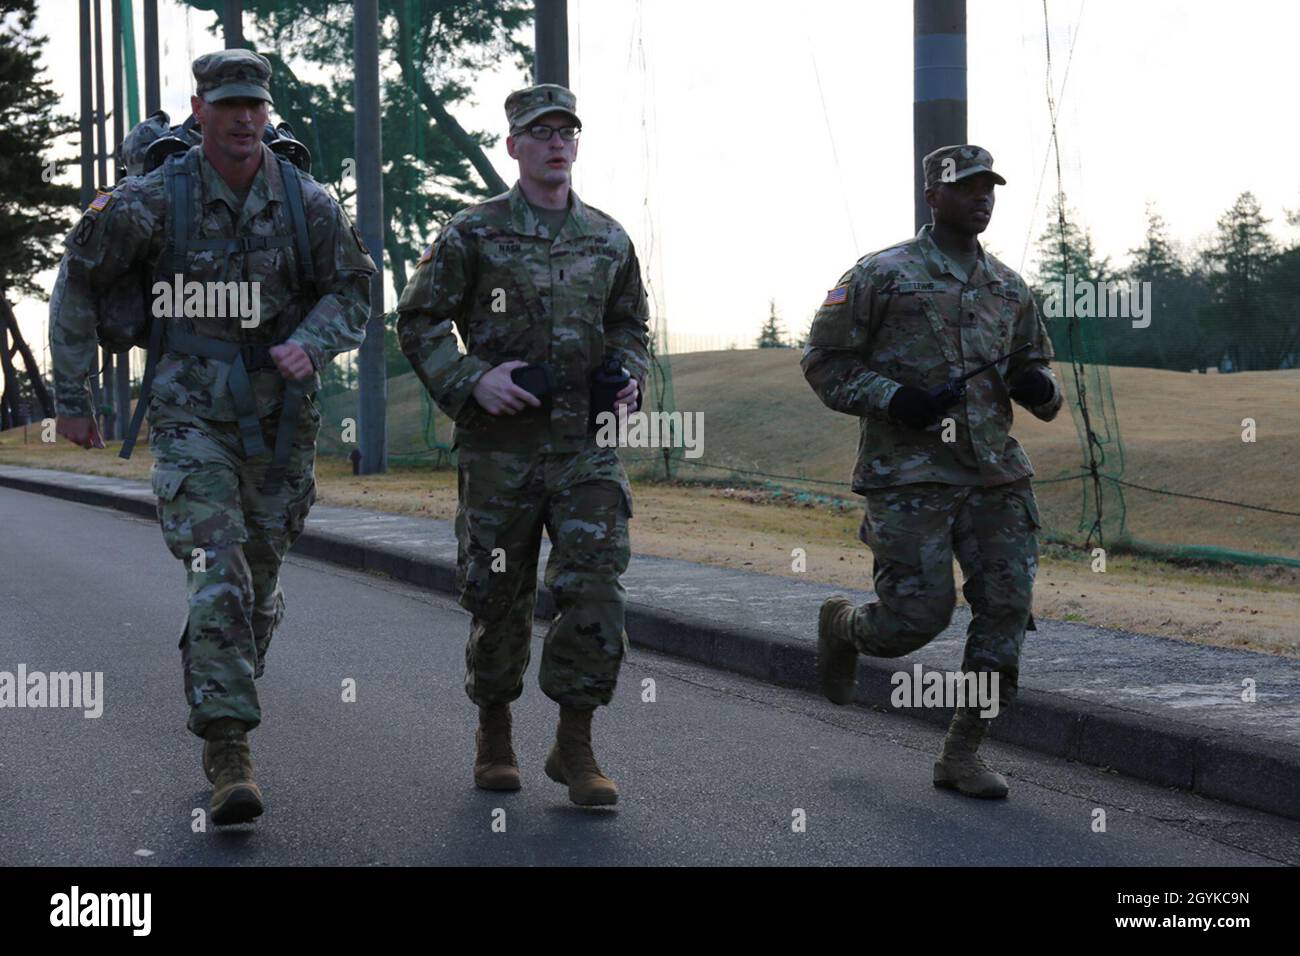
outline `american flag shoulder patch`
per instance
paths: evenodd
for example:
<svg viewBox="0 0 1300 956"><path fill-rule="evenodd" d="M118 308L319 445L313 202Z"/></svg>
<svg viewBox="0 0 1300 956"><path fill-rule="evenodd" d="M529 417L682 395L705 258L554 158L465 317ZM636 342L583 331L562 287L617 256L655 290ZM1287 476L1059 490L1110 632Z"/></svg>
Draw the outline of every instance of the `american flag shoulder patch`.
<svg viewBox="0 0 1300 956"><path fill-rule="evenodd" d="M87 208L87 212L91 210L102 213L114 200L114 195L110 192L105 192L101 190L97 190L97 195Z"/></svg>
<svg viewBox="0 0 1300 956"><path fill-rule="evenodd" d="M841 285L829 291L822 305L827 306L842 304L846 301L848 285Z"/></svg>
<svg viewBox="0 0 1300 956"><path fill-rule="evenodd" d="M429 244L426 248L417 263L417 267L432 259L433 249L433 245Z"/></svg>

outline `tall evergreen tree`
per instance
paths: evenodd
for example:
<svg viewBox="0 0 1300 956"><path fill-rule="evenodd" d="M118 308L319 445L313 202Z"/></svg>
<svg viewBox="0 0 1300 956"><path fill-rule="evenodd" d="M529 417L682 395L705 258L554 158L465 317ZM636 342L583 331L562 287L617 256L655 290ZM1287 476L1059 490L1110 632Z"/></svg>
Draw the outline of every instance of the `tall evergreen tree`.
<svg viewBox="0 0 1300 956"><path fill-rule="evenodd" d="M1151 322L1148 328L1119 330L1127 348L1110 348L1111 360L1131 359L1130 364L1185 371L1202 367L1211 359L1213 332L1202 319L1198 311L1208 300L1208 292L1200 271L1185 264L1168 235L1167 223L1150 202L1147 206L1147 230L1141 245L1129 251L1130 262L1125 274L1132 283L1150 283L1148 304Z"/></svg>
<svg viewBox="0 0 1300 956"><path fill-rule="evenodd" d="M1067 204L1063 195L1052 201L1046 227L1037 240L1038 263L1032 288L1042 307L1043 300L1054 287L1063 289L1071 275L1076 284L1082 281L1101 282L1112 278L1109 257L1098 258L1091 233L1077 225L1077 214ZM1096 326L1075 326L1082 336L1078 341L1087 361L1101 361L1104 355L1101 330ZM1072 354L1068 340L1069 319L1043 316L1057 354L1063 357ZM1064 228L1059 222L1064 208Z"/></svg>
<svg viewBox="0 0 1300 956"><path fill-rule="evenodd" d="M53 183L59 165L55 153L58 138L77 131L76 117L55 113L59 98L39 61L46 38L35 34L36 0L0 0L0 287L7 301L18 295L45 299L48 291L35 283L36 275L57 265L62 256L61 239L72 226L72 215L78 201L77 187Z"/></svg>
<svg viewBox="0 0 1300 956"><path fill-rule="evenodd" d="M1066 275L1073 275L1076 282L1086 280L1099 282L1111 278L1109 257L1099 258L1090 232L1077 224L1077 212L1066 204L1064 230L1059 225L1060 210L1064 197L1052 201L1046 227L1037 240L1038 266L1035 275L1035 291L1045 291L1052 283L1063 280Z"/></svg>
<svg viewBox="0 0 1300 956"><path fill-rule="evenodd" d="M55 154L57 139L77 130L76 118L54 112L60 100L40 61L46 38L35 33L36 0L0 0L0 330L0 347L18 330L11 304L16 298L30 296L44 301L49 293L35 282L38 274L55 266L61 258L60 238L70 229L79 191L74 186L53 183L59 162ZM20 356L26 371L35 377L34 355L3 355L4 390L0 395L0 418L4 427L10 425L21 401L40 414L52 414L45 384L16 372Z"/></svg>
<svg viewBox="0 0 1300 956"><path fill-rule="evenodd" d="M774 300L770 300L769 315L762 328L757 343L757 348L784 348L789 346L785 340L784 335L776 309Z"/></svg>
<svg viewBox="0 0 1300 956"><path fill-rule="evenodd" d="M1218 333L1225 353L1236 371L1269 367L1277 337L1269 327L1274 319L1264 280L1274 266L1279 252L1277 242L1265 229L1268 223L1256 198L1248 191L1242 193L1218 221L1215 239L1203 255L1213 302L1200 311Z"/></svg>

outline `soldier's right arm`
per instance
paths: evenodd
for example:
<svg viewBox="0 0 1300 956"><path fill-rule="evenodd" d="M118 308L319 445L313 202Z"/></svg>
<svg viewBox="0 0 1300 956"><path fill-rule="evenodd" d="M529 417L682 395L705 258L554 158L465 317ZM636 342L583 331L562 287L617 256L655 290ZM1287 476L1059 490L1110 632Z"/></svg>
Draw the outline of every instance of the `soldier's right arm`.
<svg viewBox="0 0 1300 956"><path fill-rule="evenodd" d="M897 382L867 368L865 360L870 354L872 345L873 319L882 307L868 273L859 266L848 271L830 292L815 316L801 362L805 377L825 405L834 410L859 417L875 412L885 413L896 391L901 387Z"/></svg>
<svg viewBox="0 0 1300 956"><path fill-rule="evenodd" d="M472 305L475 272L473 240L462 233L453 221L443 229L430 249L420 260L398 303L397 330L400 346L432 398L449 417L457 419L479 380L492 366L489 362L461 351L454 332L455 323L464 319Z"/></svg>
<svg viewBox="0 0 1300 956"><path fill-rule="evenodd" d="M55 387L56 416L61 417L89 417L93 415L87 378L97 366L98 344L96 329L97 299L129 273L138 262L150 260L155 230L160 227L141 186L142 180L131 178L112 192L99 210L92 204L65 239L65 253L50 300L49 339Z"/></svg>

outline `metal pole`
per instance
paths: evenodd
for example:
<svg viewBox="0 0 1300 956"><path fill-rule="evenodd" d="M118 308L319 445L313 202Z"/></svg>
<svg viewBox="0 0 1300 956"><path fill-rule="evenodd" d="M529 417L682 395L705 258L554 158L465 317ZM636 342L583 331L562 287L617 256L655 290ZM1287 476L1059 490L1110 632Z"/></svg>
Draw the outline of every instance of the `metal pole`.
<svg viewBox="0 0 1300 956"><path fill-rule="evenodd" d="M80 202L83 209L88 206L94 196L93 118L93 102L90 0L81 0L79 9L81 74L80 93L80 132L81 166Z"/></svg>
<svg viewBox="0 0 1300 956"><path fill-rule="evenodd" d="M913 121L914 147L915 229L931 221L931 214L924 195L924 177L920 164L923 157L940 146L966 143L967 136L966 31L966 0L914 0L914 98Z"/></svg>
<svg viewBox="0 0 1300 956"><path fill-rule="evenodd" d="M122 15L122 4L117 0L109 0L111 8L111 30L113 82L113 132L114 154L118 156L125 131L123 53L124 27ZM119 431L123 433L130 416L130 351L119 353L115 358L114 379L114 402ZM117 181L115 162L114 167L114 180Z"/></svg>
<svg viewBox="0 0 1300 956"><path fill-rule="evenodd" d="M94 32L94 61L96 152L97 185L105 189L108 185L108 158L105 89L103 54L102 0L94 0L93 28ZM101 351L101 390L104 406L111 409L115 390L114 355L104 347ZM117 417L111 410L104 415L103 437L107 440L115 438Z"/></svg>
<svg viewBox="0 0 1300 956"><path fill-rule="evenodd" d="M569 87L569 77L567 0L535 0L535 83L553 83Z"/></svg>
<svg viewBox="0 0 1300 956"><path fill-rule="evenodd" d="M93 66L91 42L91 13L90 0L81 0L79 8L80 56L81 65L80 88L80 138L81 162L80 204L83 209L89 205L94 195L94 133ZM99 377L93 374L88 377L92 394L92 418L98 420L99 398Z"/></svg>
<svg viewBox="0 0 1300 956"><path fill-rule="evenodd" d="M224 0L223 24L226 49L247 47L242 30L242 0Z"/></svg>
<svg viewBox="0 0 1300 956"><path fill-rule="evenodd" d="M123 62L122 58L123 42L123 29L120 3L115 0L109 0L111 11L111 34L112 52L111 56L112 76L113 132L114 156L118 154L124 134ZM117 182L116 168L113 182Z"/></svg>
<svg viewBox="0 0 1300 956"><path fill-rule="evenodd" d="M144 0L144 31L143 35L145 76L145 116L150 115L161 108L160 95L159 43L158 28L158 11L157 0Z"/></svg>
<svg viewBox="0 0 1300 956"><path fill-rule="evenodd" d="M383 302L383 210L381 172L381 146L377 0L353 0L354 18L354 103L357 192L357 225L379 268L372 277L370 288L371 312L360 354L360 375L358 436L361 455L359 474L383 473L387 471L385 325Z"/></svg>
<svg viewBox="0 0 1300 956"><path fill-rule="evenodd" d="M108 186L107 163L108 159L104 68L103 61L102 0L94 0L94 63L96 150L97 170L96 184L100 186Z"/></svg>
<svg viewBox="0 0 1300 956"><path fill-rule="evenodd" d="M122 33L122 54L124 59L125 87L125 128L133 128L140 120L139 85L139 77L135 45L135 35L133 6L134 0L118 0L118 9L121 17Z"/></svg>

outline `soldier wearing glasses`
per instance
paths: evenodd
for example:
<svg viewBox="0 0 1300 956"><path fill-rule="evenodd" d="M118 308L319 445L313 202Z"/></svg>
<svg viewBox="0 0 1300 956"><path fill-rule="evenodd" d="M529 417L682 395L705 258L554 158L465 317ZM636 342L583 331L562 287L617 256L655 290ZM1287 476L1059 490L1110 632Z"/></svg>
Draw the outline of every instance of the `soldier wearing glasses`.
<svg viewBox="0 0 1300 956"><path fill-rule="evenodd" d="M544 769L580 805L614 804L619 791L595 762L589 733L594 708L610 701L625 648L623 574L629 562L630 487L615 448L599 448L589 423L592 378L606 360L616 360L630 377L614 401L635 411L648 366L648 308L634 246L618 222L580 200L570 186L581 126L572 91L548 83L515 92L506 99L509 155L519 164L519 180L509 192L463 210L451 219L422 257L397 306L400 346L437 405L456 422L454 444L459 453L458 557L460 602L473 616L466 654L466 692L479 709L474 783L485 790L518 790L521 780L511 741L510 702L520 697L530 654L538 556L543 527L552 541L545 580L557 603L541 655L540 682L544 693L560 705L559 728Z"/></svg>

